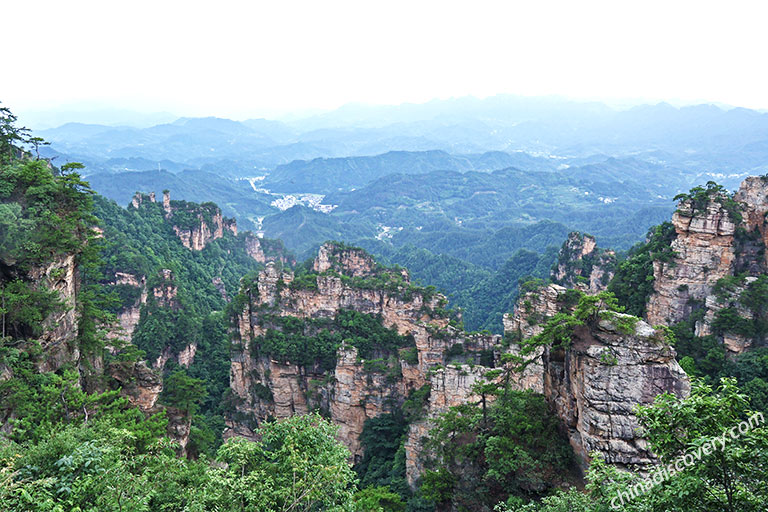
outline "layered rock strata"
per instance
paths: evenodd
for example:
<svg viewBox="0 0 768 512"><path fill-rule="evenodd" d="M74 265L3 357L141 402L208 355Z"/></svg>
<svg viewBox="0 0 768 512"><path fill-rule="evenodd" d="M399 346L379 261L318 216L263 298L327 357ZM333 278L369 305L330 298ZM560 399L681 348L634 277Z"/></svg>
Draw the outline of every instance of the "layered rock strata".
<svg viewBox="0 0 768 512"><path fill-rule="evenodd" d="M459 342L466 353L493 353L493 347L500 342L500 336L484 335L469 336L449 325L449 319L438 312L446 300L442 296L411 285L406 271L380 268L364 251L328 244L322 247L314 264L313 282L307 286L292 285L295 276L290 272L269 263L249 290L250 298L246 307L239 317L231 366L231 387L236 397L235 412L229 417L227 435L253 436L254 426L269 417L279 418L320 409L339 425L339 437L357 458L362 454L359 439L366 419L395 410L411 392L429 382L431 370L446 364L446 351ZM266 315L288 316L303 319L332 319L342 310L351 310L380 318L382 325L395 330L399 335L413 337L413 346L388 355L397 358L391 372L370 371L353 346L343 345L339 348L333 370L324 371L318 366L302 366L255 354L254 346L266 332L260 320ZM445 394L459 398L463 395L457 390L446 390Z"/></svg>
<svg viewBox="0 0 768 512"><path fill-rule="evenodd" d="M688 378L676 361L674 349L666 342L664 332L653 328L642 320L637 320L631 333L622 332L613 321L601 320L597 325L576 327L571 344L567 349L544 346L528 356L533 362L522 372L529 377L517 382L521 389L531 389L544 394L567 429L570 442L582 463L587 463L592 452L601 453L608 462L622 466L651 464L654 460L637 431L639 426L633 409L638 405L649 405L658 394L667 392L682 396L687 395L690 389ZM542 333L545 321L559 312L567 312L573 305L565 304L566 288L552 284L523 295L519 300L514 313L505 317L505 329L512 340L525 340ZM510 350L516 352L514 343ZM615 314L619 318L627 315Z"/></svg>
<svg viewBox="0 0 768 512"><path fill-rule="evenodd" d="M454 327L441 311L444 298L410 286L407 272L380 267L365 252L329 243L320 250L310 275L297 276L271 263L246 290L246 305L236 320L230 378L234 398L225 436L252 436L260 421L320 410L339 426L339 436L357 459L362 453L359 437L367 419L396 410L411 391L430 385L430 392L423 419L411 424L405 444L407 478L413 485L423 470L422 442L437 415L453 406L475 400L474 386L492 368L499 365L505 351L519 356L520 341L540 333L546 319L563 310L564 286L550 285L528 293L520 300L514 314L505 317L506 340L496 335L470 335ZM586 463L590 452L598 451L617 464L650 463L650 458L642 441L636 438L637 421L632 412L635 405L650 403L658 392L687 393L687 378L674 359L674 351L663 342L662 334L639 321L633 334L620 334L608 323L590 331L579 331L571 350L557 354L542 346L534 355L536 360L513 378L513 387L544 393L563 422L573 446ZM271 325L265 320L274 315L302 319L330 319L345 309L377 316L384 326L394 328L399 334L413 336L415 353L409 358L402 349L397 355L396 373L371 372L355 348L344 344L338 350L334 368L324 372L319 364L301 365L263 355L257 347Z"/></svg>
<svg viewBox="0 0 768 512"><path fill-rule="evenodd" d="M647 321L653 325L671 325L688 319L698 310L695 332L698 337L715 334L712 325L719 310L727 305L734 306L741 317L748 320L754 315L738 302L738 292L744 291L744 286L731 291L730 298L717 297L713 292L718 281L724 278L746 279L746 284L768 271L766 244L768 240L768 224L765 217L768 212L768 181L763 177L748 177L731 199L726 193L713 194L705 205L697 207L691 199L682 200L672 220L677 235L670 246L674 255L671 261L654 261L654 288L647 305ZM735 356L755 345L756 340L734 333L720 331L719 335L729 356Z"/></svg>
<svg viewBox="0 0 768 512"><path fill-rule="evenodd" d="M734 235L736 227L727 210L717 201L710 201L704 210L694 210L692 202L688 201L680 204L672 219L677 235L671 246L675 256L668 262L654 261L654 290L649 299L646 316L649 323L653 325L670 325L688 318L697 302L704 301L711 292L714 285L720 278L732 274L735 257L735 242Z"/></svg>

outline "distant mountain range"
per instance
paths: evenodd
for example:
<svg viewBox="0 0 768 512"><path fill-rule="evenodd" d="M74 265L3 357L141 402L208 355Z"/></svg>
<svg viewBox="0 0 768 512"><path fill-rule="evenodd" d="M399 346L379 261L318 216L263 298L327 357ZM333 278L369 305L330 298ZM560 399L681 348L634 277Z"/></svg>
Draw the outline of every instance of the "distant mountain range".
<svg viewBox="0 0 768 512"><path fill-rule="evenodd" d="M174 198L199 202L215 201L227 216L237 217L240 226L280 239L300 257L308 255L328 238L356 243L396 263L451 260L451 265L468 265L488 279L516 255L541 272L549 263L551 245L559 246L566 232L576 229L594 234L602 246L624 250L643 237L648 227L669 217L673 195L713 179L732 189L748 174L768 174L768 113L703 105L678 108L664 103L617 110L597 102L578 102L561 99L499 96L481 100L472 98L433 101L421 105L379 106L348 105L334 111L288 122L260 119L183 118L143 128L72 123L37 133L53 143L42 150L59 165L72 159L86 164L86 176L99 193L126 205L133 193L171 190ZM427 278L431 271L425 266L415 277ZM538 260L520 250L542 255Z"/></svg>
<svg viewBox="0 0 768 512"><path fill-rule="evenodd" d="M71 123L38 133L55 144L52 149L61 154L87 162L93 172L136 170L117 159L139 157L160 165L168 160L198 170L208 165L213 171L234 174L253 173L254 169L271 169L296 160L375 155L393 151L418 151L441 150L451 154L482 154L490 151L519 152L565 158L584 158L596 154L615 157L633 155L648 159L661 157L668 163L710 172L764 170L768 153L768 114L741 108L727 110L711 105L701 105L678 108L665 103L638 106L627 110L615 110L599 103L587 103L557 99L499 96L481 100L470 98L434 101L425 104L382 107L349 105L332 112L288 123L259 119L240 122L217 118L182 118L170 123L141 128Z"/></svg>
<svg viewBox="0 0 768 512"><path fill-rule="evenodd" d="M496 151L479 154L453 155L441 150L419 152L391 151L380 155L356 157L328 158L317 158L309 161L301 160L278 166L265 179L264 186L272 191L281 192L295 192L302 186L309 192L326 194L341 191L347 191L364 186L380 178L393 174L423 174L435 171L489 171L511 167L518 167L536 171L556 169L559 164L556 160L532 156L525 153L508 153Z"/></svg>

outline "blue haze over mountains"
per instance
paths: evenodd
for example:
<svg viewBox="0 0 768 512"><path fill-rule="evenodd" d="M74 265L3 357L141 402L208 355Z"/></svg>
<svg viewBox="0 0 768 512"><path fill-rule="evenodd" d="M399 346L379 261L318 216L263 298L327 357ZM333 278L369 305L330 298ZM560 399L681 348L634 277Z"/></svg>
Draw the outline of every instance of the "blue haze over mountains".
<svg viewBox="0 0 768 512"><path fill-rule="evenodd" d="M270 238L281 238L301 259L329 238L358 244L392 263L407 264L415 276L448 292L454 304L509 304L516 292L518 278L547 275L557 248L571 229L595 234L601 246L624 250L641 240L649 227L668 219L674 208L672 196L713 179L733 190L746 175L768 173L768 114L741 108L723 109L709 104L678 108L664 103L617 110L600 103L547 98L498 96L486 99L462 98L396 106L349 105L331 112L286 122L258 119L239 121L216 118L181 118L170 123L141 128L72 123L35 133L53 143L43 151L59 165L72 160L86 163L86 177L99 193L126 206L134 192L170 190L174 199L217 202L226 215L236 217L241 228L261 231ZM499 329L500 311L479 315L468 310L467 327ZM292 207L286 197L308 195L329 207L324 210L305 201ZM478 297L488 285L496 287L498 297Z"/></svg>

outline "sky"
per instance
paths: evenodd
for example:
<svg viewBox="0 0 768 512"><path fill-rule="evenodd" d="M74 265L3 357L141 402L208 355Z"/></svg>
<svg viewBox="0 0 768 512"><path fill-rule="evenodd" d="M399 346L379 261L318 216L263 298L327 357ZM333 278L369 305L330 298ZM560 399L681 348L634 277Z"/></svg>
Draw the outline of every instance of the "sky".
<svg viewBox="0 0 768 512"><path fill-rule="evenodd" d="M18 113L74 109L107 108L197 116L213 115L238 119L332 109L347 103L395 104L469 95L483 97L499 94L558 95L579 99L711 102L768 110L768 68L766 64L768 6L765 2L719 1L540 1L366 1L229 1L135 0L128 2L62 0L10 1L3 2L3 39L16 42L14 51L4 53L0 76L0 101Z"/></svg>

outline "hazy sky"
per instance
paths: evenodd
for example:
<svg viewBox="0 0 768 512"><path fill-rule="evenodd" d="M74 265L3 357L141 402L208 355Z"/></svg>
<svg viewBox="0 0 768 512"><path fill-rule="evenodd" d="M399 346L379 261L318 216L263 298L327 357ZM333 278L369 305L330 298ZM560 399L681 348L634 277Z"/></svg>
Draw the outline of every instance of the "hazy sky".
<svg viewBox="0 0 768 512"><path fill-rule="evenodd" d="M586 99L634 98L714 101L753 108L768 108L768 35L766 2L708 1L502 1L320 1L140 1L8 1L3 2L3 39L13 49L3 55L0 80L0 101L19 111L41 110L79 103L190 115L217 115L237 118L308 109L330 109L349 102L383 103L422 102L435 98L469 95L482 97L502 93L533 95L557 94Z"/></svg>

